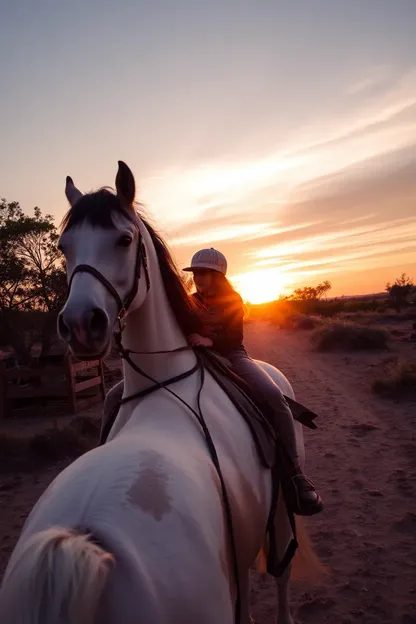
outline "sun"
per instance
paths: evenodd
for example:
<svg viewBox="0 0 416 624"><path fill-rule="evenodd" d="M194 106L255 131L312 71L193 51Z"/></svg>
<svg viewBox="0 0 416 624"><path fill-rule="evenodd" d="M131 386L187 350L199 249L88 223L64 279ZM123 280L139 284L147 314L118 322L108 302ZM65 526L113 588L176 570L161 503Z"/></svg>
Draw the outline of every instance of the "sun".
<svg viewBox="0 0 416 624"><path fill-rule="evenodd" d="M275 300L284 292L287 281L281 272L274 268L249 272L237 276L232 280L244 300L254 304L259 304L269 302Z"/></svg>

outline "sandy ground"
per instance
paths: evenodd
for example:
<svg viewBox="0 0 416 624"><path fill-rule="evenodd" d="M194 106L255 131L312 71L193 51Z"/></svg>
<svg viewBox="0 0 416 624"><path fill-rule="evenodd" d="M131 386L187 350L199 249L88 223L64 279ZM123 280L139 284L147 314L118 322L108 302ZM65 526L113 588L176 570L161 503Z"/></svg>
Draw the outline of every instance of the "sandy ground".
<svg viewBox="0 0 416 624"><path fill-rule="evenodd" d="M371 382L379 373L379 364L390 355L385 352L374 354L321 354L310 351L308 333L281 331L262 323L247 325L246 344L253 356L274 364L288 376L300 401L319 413L318 431L306 431L307 472L326 502L326 511L306 523L318 553L331 570L331 575L324 586L294 585L292 595L293 612L297 624L325 622L379 624L416 624L416 402L392 402L379 399L371 393ZM26 516L37 499L51 480L63 467L64 463L30 474L0 475L0 572L4 567ZM273 582L264 583L253 573L252 612L258 624L272 624L275 605L275 592ZM416 359L415 345L401 343L397 340L394 349Z"/></svg>

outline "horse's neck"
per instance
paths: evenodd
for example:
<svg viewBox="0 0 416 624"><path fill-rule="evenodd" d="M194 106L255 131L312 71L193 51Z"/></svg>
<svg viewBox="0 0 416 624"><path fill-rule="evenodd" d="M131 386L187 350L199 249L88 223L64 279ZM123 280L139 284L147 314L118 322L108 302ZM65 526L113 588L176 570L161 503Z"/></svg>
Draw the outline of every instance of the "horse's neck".
<svg viewBox="0 0 416 624"><path fill-rule="evenodd" d="M171 351L187 345L187 341L176 320L167 299L160 274L155 277L151 277L151 286L145 301L139 309L127 316L125 329L123 333L123 345L127 350L140 352ZM144 372L157 381L165 381L193 367L195 363L195 355L190 351L152 355L131 353L131 358ZM128 396L153 385L153 382L145 378L134 370L128 363L124 362L124 377L125 381L124 396Z"/></svg>

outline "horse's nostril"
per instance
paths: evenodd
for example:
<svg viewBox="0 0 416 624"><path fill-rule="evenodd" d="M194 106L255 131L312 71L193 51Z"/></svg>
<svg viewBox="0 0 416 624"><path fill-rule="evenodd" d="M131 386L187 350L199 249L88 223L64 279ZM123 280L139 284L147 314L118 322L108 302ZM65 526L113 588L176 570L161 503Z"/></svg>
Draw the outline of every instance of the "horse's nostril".
<svg viewBox="0 0 416 624"><path fill-rule="evenodd" d="M67 342L70 340L71 336L71 332L70 328L66 325L62 311L58 316L58 333L63 340Z"/></svg>
<svg viewBox="0 0 416 624"><path fill-rule="evenodd" d="M107 331L108 327L108 317L105 311L99 308L94 308L91 314L89 322L89 329L92 335L96 338L102 338Z"/></svg>

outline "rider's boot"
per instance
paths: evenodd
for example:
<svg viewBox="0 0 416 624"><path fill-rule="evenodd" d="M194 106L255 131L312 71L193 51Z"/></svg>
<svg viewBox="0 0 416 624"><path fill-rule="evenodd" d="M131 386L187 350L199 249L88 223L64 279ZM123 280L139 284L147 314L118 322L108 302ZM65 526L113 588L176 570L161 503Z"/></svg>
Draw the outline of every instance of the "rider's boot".
<svg viewBox="0 0 416 624"><path fill-rule="evenodd" d="M293 463L286 455L285 468L285 474L282 480L282 484L285 494L285 499L292 512L298 515L305 516L314 515L323 511L324 507L323 502L320 496L316 491L311 481L307 479L299 465Z"/></svg>

